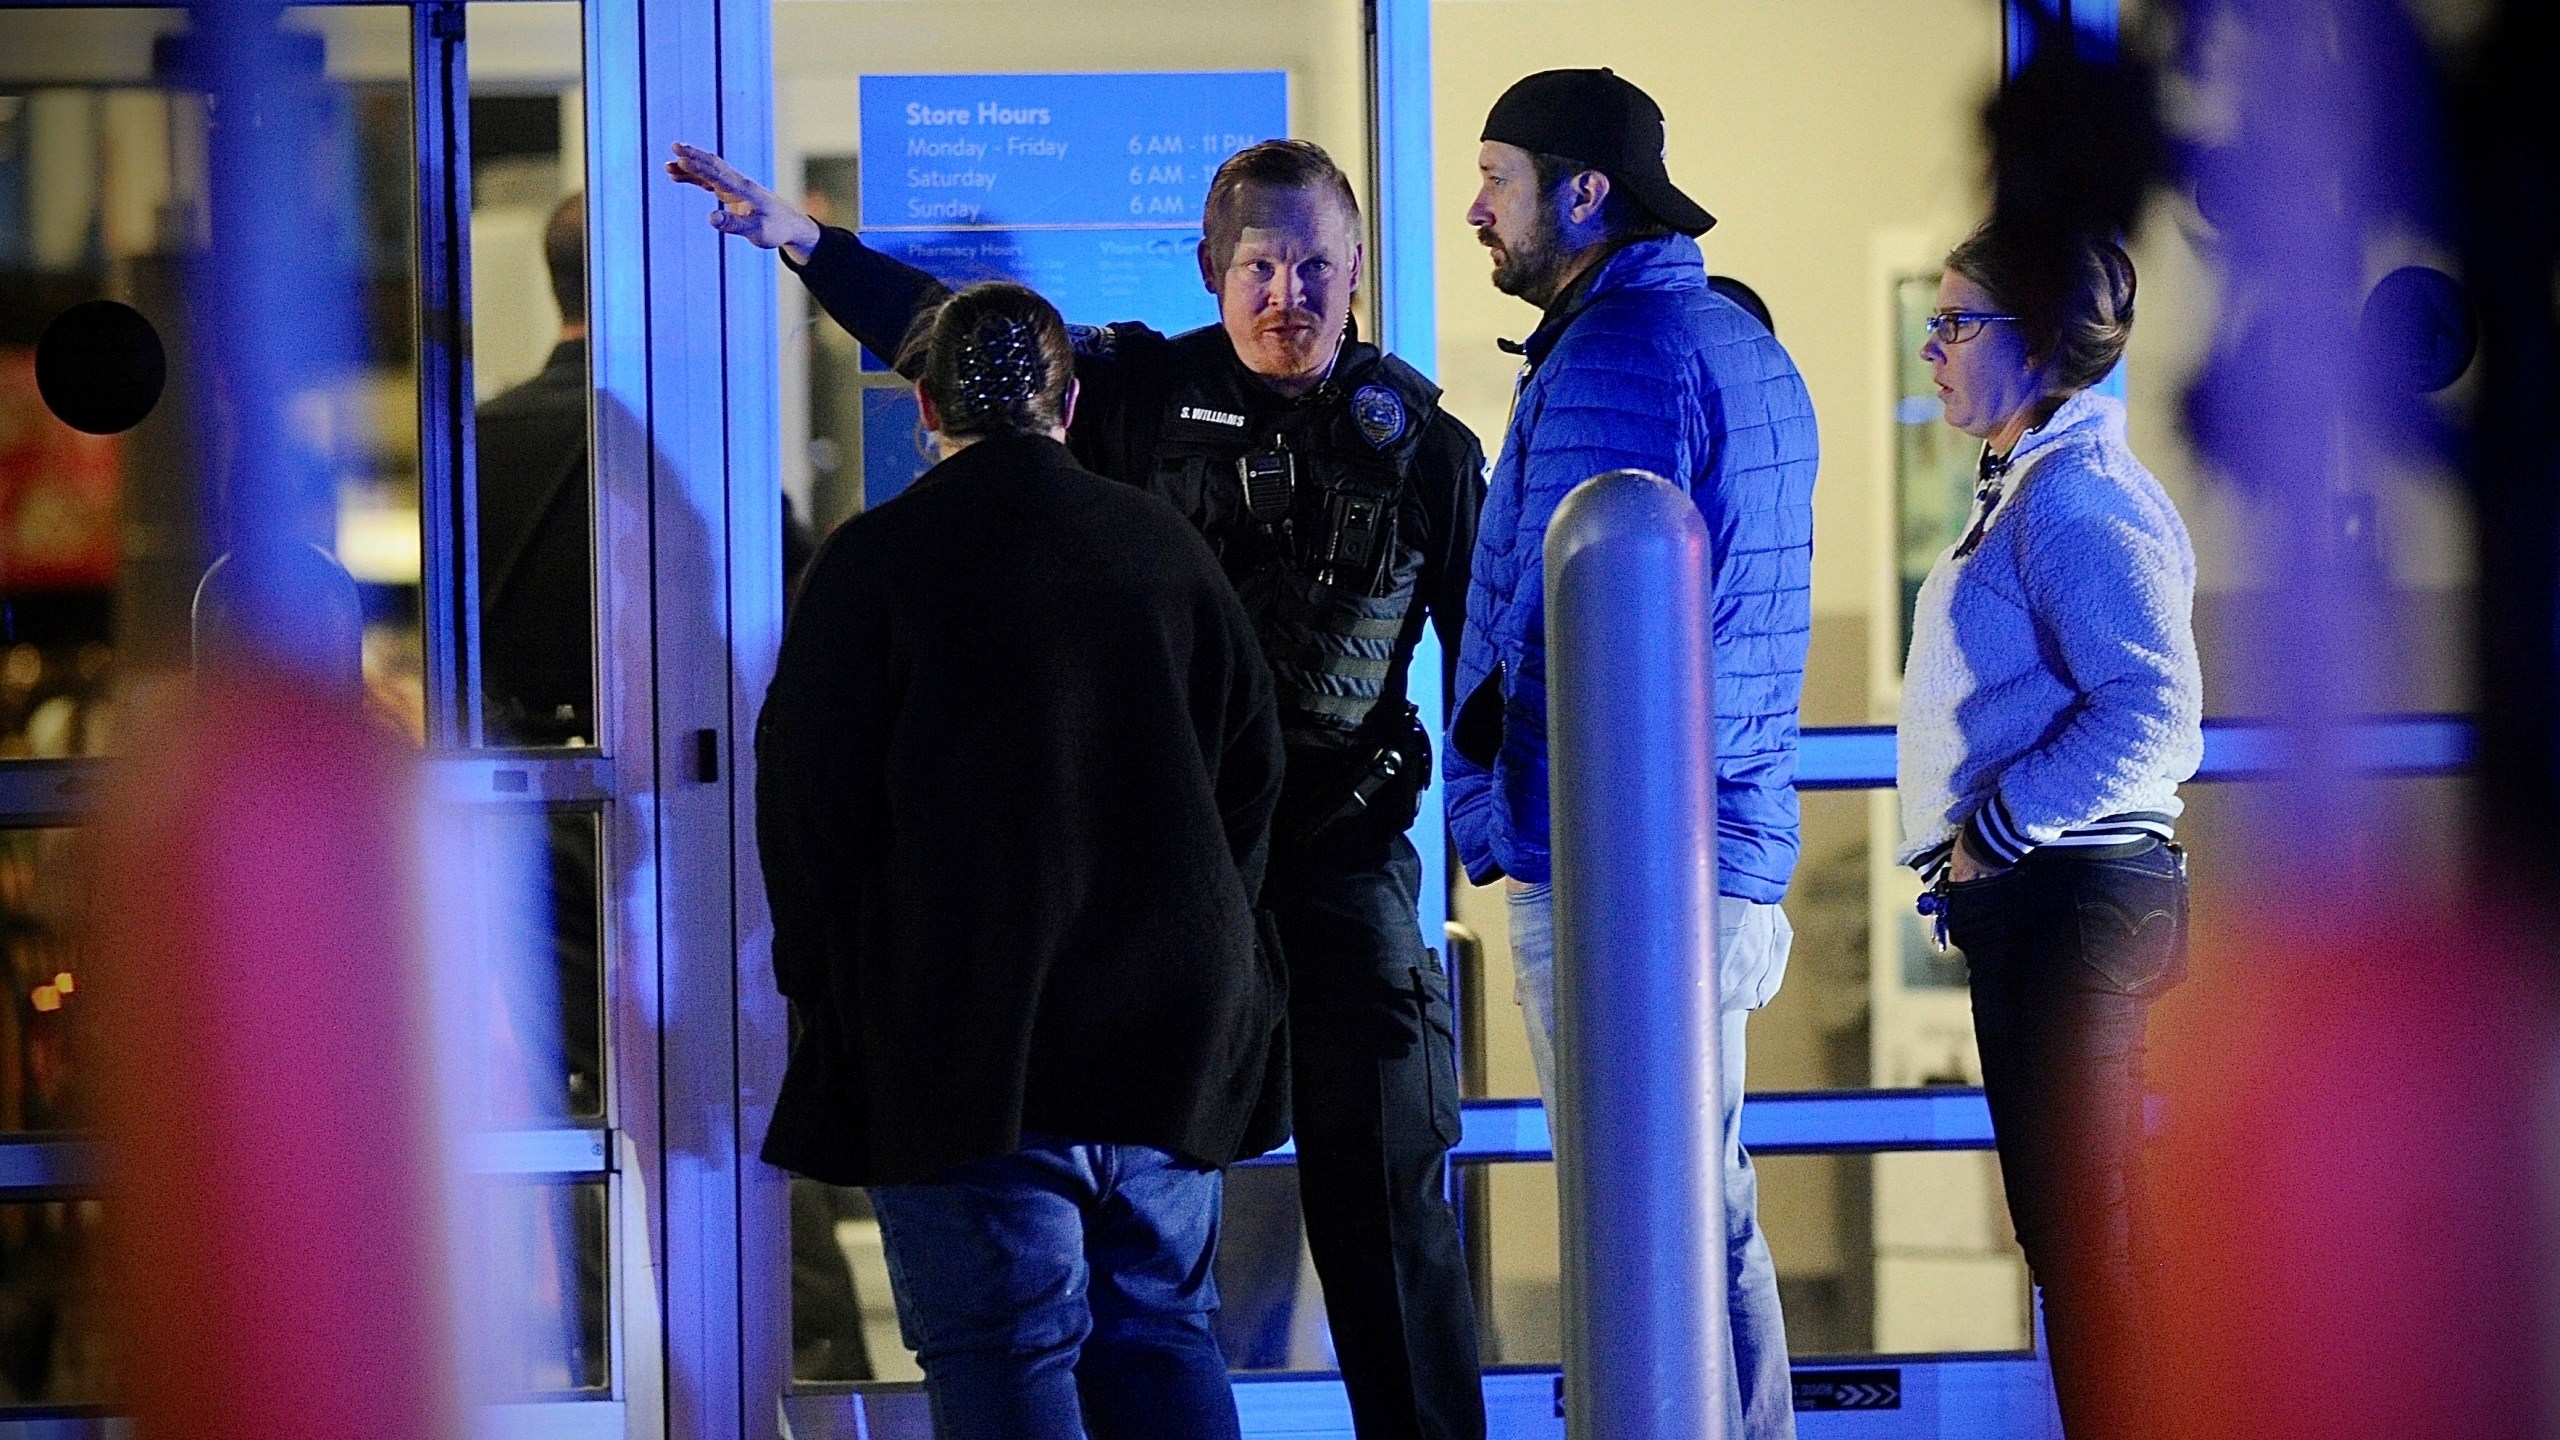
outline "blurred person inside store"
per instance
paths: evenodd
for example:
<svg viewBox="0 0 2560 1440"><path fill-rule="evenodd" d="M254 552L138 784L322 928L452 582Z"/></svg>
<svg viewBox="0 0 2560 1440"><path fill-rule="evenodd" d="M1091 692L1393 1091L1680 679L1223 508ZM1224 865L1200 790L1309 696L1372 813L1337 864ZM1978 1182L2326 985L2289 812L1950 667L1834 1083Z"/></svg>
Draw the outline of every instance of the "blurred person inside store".
<svg viewBox="0 0 2560 1440"><path fill-rule="evenodd" d="M586 234L583 192L563 197L542 229L543 258L561 317L560 336L539 373L483 403L476 415L482 638L486 723L493 743L523 745L593 743L594 627L589 622L593 544L589 477Z"/></svg>
<svg viewBox="0 0 2560 1440"><path fill-rule="evenodd" d="M492 744L508 745L596 744L594 627L589 622L594 550L589 435L589 363L584 194L576 191L559 201L542 229L543 262L561 319L559 337L538 373L486 401L476 413L482 640L486 724ZM812 551L811 537L786 495L781 543L786 588L795 582Z"/></svg>

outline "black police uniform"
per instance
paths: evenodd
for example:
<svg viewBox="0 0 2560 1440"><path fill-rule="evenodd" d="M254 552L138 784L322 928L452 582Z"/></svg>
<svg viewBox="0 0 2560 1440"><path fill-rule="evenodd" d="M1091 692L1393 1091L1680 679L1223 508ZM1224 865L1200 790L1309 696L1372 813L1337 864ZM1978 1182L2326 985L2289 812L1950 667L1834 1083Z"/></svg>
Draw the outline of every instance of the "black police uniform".
<svg viewBox="0 0 2560 1440"><path fill-rule="evenodd" d="M1327 381L1305 396L1281 397L1248 372L1218 325L1168 338L1141 325L1074 330L1081 392L1068 445L1090 470L1161 494L1210 538L1254 620L1279 693L1289 768L1264 895L1287 954L1291 984L1293 1104L1302 1210L1358 1432L1366 1440L1474 1440L1485 1433L1475 1322L1456 1218L1445 1196L1446 1151L1459 1138L1460 1114L1447 977L1416 926L1420 860L1405 835L1430 772L1428 740L1406 700L1406 669L1426 618L1453 653L1459 640L1485 467L1478 439L1439 408L1437 387L1397 359L1347 335ZM828 227L800 274L822 306L877 355L893 358L915 316L945 292L933 278Z"/></svg>

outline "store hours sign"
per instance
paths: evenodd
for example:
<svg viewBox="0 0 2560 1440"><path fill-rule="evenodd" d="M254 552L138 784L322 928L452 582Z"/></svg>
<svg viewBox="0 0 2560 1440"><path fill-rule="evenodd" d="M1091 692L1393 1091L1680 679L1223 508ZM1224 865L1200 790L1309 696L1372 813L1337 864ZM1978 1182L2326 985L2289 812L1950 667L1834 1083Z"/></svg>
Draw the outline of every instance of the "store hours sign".
<svg viewBox="0 0 2560 1440"><path fill-rule="evenodd" d="M868 243L956 285L992 278L1014 279L1040 289L1075 323L1139 320L1172 334L1215 319L1194 262L1202 199L1216 166L1237 149L1288 131L1285 71L1094 74L867 76L861 80L861 228Z"/></svg>

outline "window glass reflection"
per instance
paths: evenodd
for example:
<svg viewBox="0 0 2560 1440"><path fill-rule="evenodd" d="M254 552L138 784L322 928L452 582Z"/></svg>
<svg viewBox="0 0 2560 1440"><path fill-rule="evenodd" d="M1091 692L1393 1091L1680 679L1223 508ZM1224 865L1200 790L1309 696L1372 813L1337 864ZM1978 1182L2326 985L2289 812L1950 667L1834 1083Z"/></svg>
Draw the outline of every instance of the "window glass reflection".
<svg viewBox="0 0 2560 1440"><path fill-rule="evenodd" d="M480 1324L469 1338L489 1394L501 1399L523 1399L606 1388L611 1376L608 1311L612 1290L607 1279L607 1183L600 1180L561 1184L494 1181L465 1202L476 1204L485 1250L471 1258L481 1264Z"/></svg>
<svg viewBox="0 0 2560 1440"><path fill-rule="evenodd" d="M224 457L220 384L188 329L185 292L208 236L206 141L212 119L195 85L184 11L172 9L0 10L0 648L0 758L99 754L114 748L116 699L126 686L187 668L196 588L225 547L220 474L203 474L202 456ZM291 440L304 449L313 486L300 500L296 533L350 573L362 598L364 674L375 706L414 736L422 727L411 131L407 9L368 7L285 12L314 76L318 118L297 220L313 246L342 261L357 322L351 349L289 407ZM46 407L34 384L34 346L49 324L75 304L119 300L149 320L167 355L167 386L147 418L122 434L84 435Z"/></svg>
<svg viewBox="0 0 2560 1440"><path fill-rule="evenodd" d="M479 1333L492 1341L483 1353L494 1369L487 1377L494 1395L511 1399L603 1390L611 1381L605 1236L609 1186L600 1180L561 1184L493 1183L478 1194L491 1275L504 1281L485 1292ZM93 1199L0 1204L0 1406L97 1404L110 1400L115 1390L103 1288L104 1205Z"/></svg>
<svg viewBox="0 0 2560 1440"><path fill-rule="evenodd" d="M475 1072L484 1087L475 1120L500 1129L597 1120L605 1113L599 815L590 809L535 811L493 807L460 817L493 901L470 941L482 981L478 1012L488 1017L488 1063ZM78 941L91 886L77 833L68 828L0 829L0 946L5 946L7 995L0 997L0 1133L78 1129L88 1118L84 1082L72 1026L90 997Z"/></svg>
<svg viewBox="0 0 2560 1440"><path fill-rule="evenodd" d="M865 1192L858 1188L835 1187L794 1175L790 1182L790 1220L793 1380L820 1383L872 1380L913 1380L922 1373L900 1337L877 1222Z"/></svg>
<svg viewBox="0 0 2560 1440"><path fill-rule="evenodd" d="M1760 1182L1760 1214L1777 1266L1791 1354L1797 1357L2023 1350L2032 1345L2027 1272L2008 1217L1996 1155L1989 1150L1764 1157L1754 1163Z"/></svg>
<svg viewBox="0 0 2560 1440"><path fill-rule="evenodd" d="M559 999L556 1056L546 1048L544 1069L532 1078L531 1090L540 1111L571 1119L596 1119L605 1113L603 1015L602 891L600 883L601 817L593 811L553 811L544 816L543 874L548 894L548 923L542 930Z"/></svg>
<svg viewBox="0 0 2560 1440"><path fill-rule="evenodd" d="M76 836L69 829L0 829L0 944L6 948L5 996L0 996L0 1132L39 1131L76 1128L87 1115L86 1097L74 1047L74 1025L89 997L82 983L87 969L77 945L84 894L75 865Z"/></svg>
<svg viewBox="0 0 2560 1440"><path fill-rule="evenodd" d="M63 1200L0 1205L0 1405L75 1405L101 1403L112 1394L113 1378L101 1277L102 1205L91 1200Z"/></svg>
<svg viewBox="0 0 2560 1440"><path fill-rule="evenodd" d="M1759 1216L1777 1267L1791 1356L1800 1359L1864 1354L2023 1350L2031 1344L2027 1273L2006 1213L1996 1155L1988 1150L1761 1157L1754 1162L1760 1186ZM1484 1323L1488 1364L1558 1364L1561 1329L1556 1193L1552 1163L1488 1166L1491 1273L1484 1283L1492 1304Z"/></svg>
<svg viewBox="0 0 2560 1440"><path fill-rule="evenodd" d="M595 741L594 507L588 432L587 296L581 10L575 2L469 5L472 326L485 737L495 745L583 745Z"/></svg>
<svg viewBox="0 0 2560 1440"><path fill-rule="evenodd" d="M447 981L482 1024L470 1040L485 1048L463 1071L474 1092L464 1097L466 1123L507 1131L594 1120L604 1116L603 977L599 875L600 817L593 810L486 807L438 817L439 878L469 898L467 915L448 911L433 926Z"/></svg>

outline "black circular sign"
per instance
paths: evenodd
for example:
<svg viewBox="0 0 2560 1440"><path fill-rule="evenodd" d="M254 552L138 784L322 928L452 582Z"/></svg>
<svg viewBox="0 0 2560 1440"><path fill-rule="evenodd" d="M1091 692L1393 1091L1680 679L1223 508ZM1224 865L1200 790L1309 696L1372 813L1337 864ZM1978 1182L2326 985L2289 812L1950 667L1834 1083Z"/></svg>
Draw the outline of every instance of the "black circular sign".
<svg viewBox="0 0 2560 1440"><path fill-rule="evenodd" d="M2428 394L2447 388L2468 369L2478 346L2478 325L2462 285L2454 277L2434 269L2413 265L2394 270L2379 282L2364 304L2359 335L2370 362L2385 381L2411 394Z"/></svg>
<svg viewBox="0 0 2560 1440"><path fill-rule="evenodd" d="M36 380L46 406L67 425L86 433L107 435L131 429L152 413L166 382L166 353L153 324L132 307L102 298L75 305L55 317L40 337L36 353Z"/></svg>

